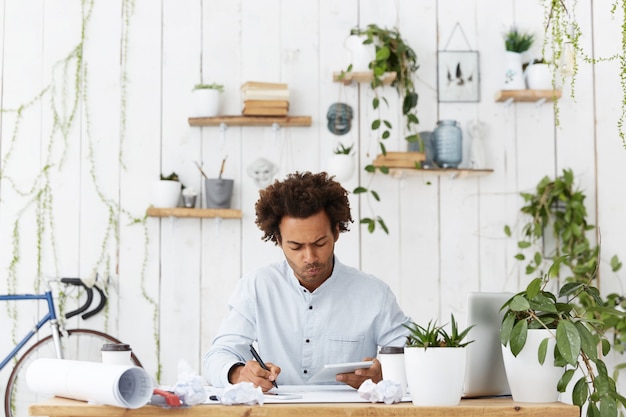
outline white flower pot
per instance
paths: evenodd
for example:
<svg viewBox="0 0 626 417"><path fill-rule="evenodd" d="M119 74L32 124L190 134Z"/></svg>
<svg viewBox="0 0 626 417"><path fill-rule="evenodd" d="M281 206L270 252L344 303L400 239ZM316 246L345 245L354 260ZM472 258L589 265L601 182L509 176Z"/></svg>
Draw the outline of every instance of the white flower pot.
<svg viewBox="0 0 626 417"><path fill-rule="evenodd" d="M345 49L348 49L350 55L349 57L353 72L364 72L371 71L369 64L375 59L375 48L373 44L363 44L363 41L368 38L364 35L349 35L344 42Z"/></svg>
<svg viewBox="0 0 626 417"><path fill-rule="evenodd" d="M216 89L197 89L192 91L192 106L191 117L216 117L219 113L220 95L220 91Z"/></svg>
<svg viewBox="0 0 626 417"><path fill-rule="evenodd" d="M504 84L502 88L504 90L522 90L526 88L522 65L522 54L520 53L509 51L505 51L505 71Z"/></svg>
<svg viewBox="0 0 626 417"><path fill-rule="evenodd" d="M165 180L160 180L152 182L151 197L151 205L157 208L173 208L177 207L181 193L181 183L177 181Z"/></svg>
<svg viewBox="0 0 626 417"><path fill-rule="evenodd" d="M334 175L339 182L345 181L351 178L355 169L355 159L353 155L343 154L333 154L329 160L328 167L328 174Z"/></svg>
<svg viewBox="0 0 626 417"><path fill-rule="evenodd" d="M554 402L558 400L559 394L557 384L564 372L564 368L554 366L554 347L556 342L552 333L546 329L529 329L525 345L516 358L512 355L509 345L502 345L502 351L504 366L513 400L521 402ZM540 364L538 360L538 346L544 338L549 338L547 352L544 364Z"/></svg>
<svg viewBox="0 0 626 417"><path fill-rule="evenodd" d="M458 405L462 397L465 376L466 362L466 348L430 348L404 347L404 353L405 367L407 383L413 404L420 406L451 406Z"/></svg>
<svg viewBox="0 0 626 417"><path fill-rule="evenodd" d="M533 64L526 67L525 74L526 82L529 89L542 90L552 90L552 75L549 66L546 64Z"/></svg>

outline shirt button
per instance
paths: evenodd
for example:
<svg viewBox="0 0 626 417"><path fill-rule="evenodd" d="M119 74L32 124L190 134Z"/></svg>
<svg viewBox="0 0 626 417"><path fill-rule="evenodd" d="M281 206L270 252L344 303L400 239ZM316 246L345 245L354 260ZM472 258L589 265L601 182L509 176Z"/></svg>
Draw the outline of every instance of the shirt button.
<svg viewBox="0 0 626 417"><path fill-rule="evenodd" d="M309 372L305 369L304 371L303 369L303 373L306 374Z"/></svg>
<svg viewBox="0 0 626 417"><path fill-rule="evenodd" d="M313 308L313 306L309 306L309 310L312 310Z"/></svg>
<svg viewBox="0 0 626 417"><path fill-rule="evenodd" d="M310 339L306 339L305 341L306 343L310 343Z"/></svg>

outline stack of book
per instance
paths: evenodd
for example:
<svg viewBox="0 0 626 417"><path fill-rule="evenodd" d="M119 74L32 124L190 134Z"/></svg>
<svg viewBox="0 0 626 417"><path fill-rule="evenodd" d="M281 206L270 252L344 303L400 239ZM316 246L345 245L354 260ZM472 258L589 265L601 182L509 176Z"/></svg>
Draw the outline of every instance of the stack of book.
<svg viewBox="0 0 626 417"><path fill-rule="evenodd" d="M245 116L286 116L289 109L289 92L287 84L248 81L241 85L243 104L242 114Z"/></svg>

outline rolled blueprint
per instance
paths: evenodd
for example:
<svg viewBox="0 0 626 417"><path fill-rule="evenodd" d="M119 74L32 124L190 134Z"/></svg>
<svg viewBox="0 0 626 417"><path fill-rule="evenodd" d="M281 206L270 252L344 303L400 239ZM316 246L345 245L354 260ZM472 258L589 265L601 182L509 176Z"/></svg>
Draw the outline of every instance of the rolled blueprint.
<svg viewBox="0 0 626 417"><path fill-rule="evenodd" d="M148 373L141 367L121 365L110 365L97 362L80 361L59 359L41 358L34 361L29 367L26 374L26 381L31 390L41 394L68 398L127 408L138 408L146 404L151 399L153 391L153 382Z"/></svg>

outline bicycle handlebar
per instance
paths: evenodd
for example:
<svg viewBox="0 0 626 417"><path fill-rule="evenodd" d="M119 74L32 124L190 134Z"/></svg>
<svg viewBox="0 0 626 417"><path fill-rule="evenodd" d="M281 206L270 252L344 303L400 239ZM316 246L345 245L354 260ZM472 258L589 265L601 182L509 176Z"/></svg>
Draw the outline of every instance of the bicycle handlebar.
<svg viewBox="0 0 626 417"><path fill-rule="evenodd" d="M61 282L65 284L77 286L82 286L86 290L87 296L86 302L80 307L65 314L66 319L68 319L84 312L90 307L93 301L93 289L85 284L80 278L61 278ZM88 319L102 310L106 304L106 295L103 290L96 286L95 287L100 296L99 304L93 310L83 314L81 317L84 319Z"/></svg>

